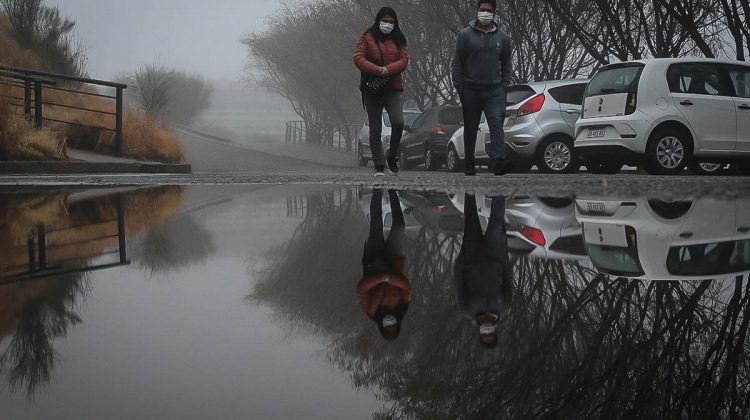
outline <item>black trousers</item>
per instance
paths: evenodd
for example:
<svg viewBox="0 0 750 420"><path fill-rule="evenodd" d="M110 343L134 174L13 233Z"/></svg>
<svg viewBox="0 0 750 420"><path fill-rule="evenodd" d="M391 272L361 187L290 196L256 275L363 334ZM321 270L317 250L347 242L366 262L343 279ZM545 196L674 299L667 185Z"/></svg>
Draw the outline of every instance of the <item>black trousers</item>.
<svg viewBox="0 0 750 420"><path fill-rule="evenodd" d="M385 166L385 157L383 156L382 133L382 114L384 110L388 113L391 125L390 152L389 158L397 158L403 133L404 125L402 92L387 89L377 95L373 95L366 91L363 92L363 102L368 114L369 134L369 140L373 161L376 166Z"/></svg>

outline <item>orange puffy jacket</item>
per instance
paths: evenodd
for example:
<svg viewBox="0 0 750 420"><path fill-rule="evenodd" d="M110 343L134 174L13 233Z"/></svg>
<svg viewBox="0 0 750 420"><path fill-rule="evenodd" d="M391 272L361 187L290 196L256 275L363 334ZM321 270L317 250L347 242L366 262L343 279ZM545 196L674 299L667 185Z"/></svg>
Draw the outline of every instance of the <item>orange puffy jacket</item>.
<svg viewBox="0 0 750 420"><path fill-rule="evenodd" d="M359 38L354 55L354 65L362 72L375 75L380 75L380 68L382 67L380 51L379 52L378 45L382 51L386 66L392 78L390 89L397 91L402 91L404 90L402 73L406 70L409 60L408 50L406 46L398 47L391 39L387 39L379 44L368 28Z"/></svg>
<svg viewBox="0 0 750 420"><path fill-rule="evenodd" d="M373 319L377 313L379 308L383 307L395 310L399 305L410 301L410 283L402 274L386 274L384 275L373 275L361 280L357 286L357 293L358 301L360 305L369 318Z"/></svg>

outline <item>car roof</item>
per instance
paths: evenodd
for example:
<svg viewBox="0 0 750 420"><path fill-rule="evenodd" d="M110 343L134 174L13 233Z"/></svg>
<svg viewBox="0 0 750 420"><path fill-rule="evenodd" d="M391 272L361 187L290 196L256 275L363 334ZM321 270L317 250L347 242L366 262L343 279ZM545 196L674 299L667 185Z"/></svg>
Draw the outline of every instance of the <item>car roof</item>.
<svg viewBox="0 0 750 420"><path fill-rule="evenodd" d="M740 61L721 58L688 57L684 57L680 58L653 58L637 60L633 60L613 63L608 64L602 67L603 68L620 65L633 64L665 63L688 63L692 62L705 63L717 63L726 64L743 65L747 66L749 63Z"/></svg>
<svg viewBox="0 0 750 420"><path fill-rule="evenodd" d="M534 88L534 90L540 89L551 88L562 86L571 85L575 84L588 83L591 79L565 79L561 80L557 80L541 81L526 83L520 83L516 86L528 86Z"/></svg>

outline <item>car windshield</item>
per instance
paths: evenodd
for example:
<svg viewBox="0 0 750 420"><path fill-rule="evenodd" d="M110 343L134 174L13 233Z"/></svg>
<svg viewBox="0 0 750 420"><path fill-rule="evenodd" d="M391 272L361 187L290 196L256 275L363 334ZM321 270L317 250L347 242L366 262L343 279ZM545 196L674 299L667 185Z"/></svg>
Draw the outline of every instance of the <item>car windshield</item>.
<svg viewBox="0 0 750 420"><path fill-rule="evenodd" d="M602 95L625 93L634 91L637 87L640 76L644 66L640 64L634 65L620 66L605 68L597 73L588 85L586 92L586 97Z"/></svg>
<svg viewBox="0 0 750 420"><path fill-rule="evenodd" d="M438 123L444 125L455 126L459 126L463 124L463 112L461 108L449 108L438 111Z"/></svg>
<svg viewBox="0 0 750 420"><path fill-rule="evenodd" d="M403 117L404 115L404 122L405 126L412 126L414 122L422 113L416 112L404 112ZM386 127L391 127L391 123L389 115L385 111L383 114L383 122Z"/></svg>
<svg viewBox="0 0 750 420"><path fill-rule="evenodd" d="M596 245L588 245L588 254L595 266L607 274L622 276L640 276L644 274L637 256L637 251L626 248Z"/></svg>
<svg viewBox="0 0 750 420"><path fill-rule="evenodd" d="M717 243L701 244L671 247L667 259L667 269L671 275L687 275L691 276L716 275L741 272L750 270L750 240L742 240Z"/></svg>

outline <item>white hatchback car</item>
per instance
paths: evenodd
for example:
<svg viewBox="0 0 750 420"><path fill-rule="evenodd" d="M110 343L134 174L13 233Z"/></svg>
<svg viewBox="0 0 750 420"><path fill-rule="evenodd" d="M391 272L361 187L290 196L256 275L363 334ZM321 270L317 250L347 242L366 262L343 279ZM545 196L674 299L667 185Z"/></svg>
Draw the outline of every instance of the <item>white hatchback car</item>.
<svg viewBox="0 0 750 420"><path fill-rule="evenodd" d="M598 271L608 275L633 279L652 280L695 280L732 279L750 272L750 214L747 210L750 206L750 199L722 200L703 198L694 201L628 200L614 200L610 198L578 198L576 202L576 216L582 225L587 252Z"/></svg>
<svg viewBox="0 0 750 420"><path fill-rule="evenodd" d="M372 154L370 149L369 138L370 131L368 118L366 119L357 137L358 145L357 151L359 166L366 167L372 159ZM383 148L384 157L389 148L391 133L391 123L388 113L384 111L382 115L382 123L381 140ZM404 109L403 114L405 127L411 127L416 119L423 113L417 109Z"/></svg>
<svg viewBox="0 0 750 420"><path fill-rule="evenodd" d="M656 59L618 63L602 67L589 83L584 98L584 110L576 125L575 149L584 159L584 163L590 171L597 173L616 173L624 164L641 165L649 172L656 174L678 174L688 166L700 172L699 162L735 163L743 173L750 174L750 65L745 63L706 59Z"/></svg>

